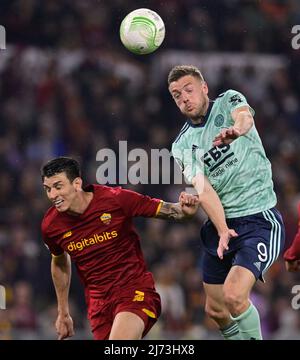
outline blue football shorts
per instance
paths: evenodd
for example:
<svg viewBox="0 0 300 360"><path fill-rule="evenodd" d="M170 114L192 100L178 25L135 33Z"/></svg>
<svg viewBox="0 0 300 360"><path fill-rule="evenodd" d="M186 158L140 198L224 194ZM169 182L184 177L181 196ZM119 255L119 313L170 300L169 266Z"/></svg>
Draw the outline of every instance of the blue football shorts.
<svg viewBox="0 0 300 360"><path fill-rule="evenodd" d="M237 218L227 219L226 221L229 228L237 231L238 237L229 239L229 249L224 252L223 261L218 257L217 252L219 237L215 228L210 219L205 223L201 230L201 235L204 246L204 252L201 264L203 276L203 281L208 284L223 284L232 266L238 265L242 267L246 268L252 272L256 280L259 279L263 281L263 276L278 257L283 249L285 240L285 233L283 221L279 212L275 207L257 214Z"/></svg>

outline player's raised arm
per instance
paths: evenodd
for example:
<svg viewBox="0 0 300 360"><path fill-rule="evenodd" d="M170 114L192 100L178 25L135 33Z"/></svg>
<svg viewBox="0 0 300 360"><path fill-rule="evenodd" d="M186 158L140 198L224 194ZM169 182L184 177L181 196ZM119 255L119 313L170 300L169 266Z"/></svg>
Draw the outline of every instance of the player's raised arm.
<svg viewBox="0 0 300 360"><path fill-rule="evenodd" d="M254 120L250 110L249 106L246 105L235 109L232 111L231 115L234 121L234 125L228 128L222 129L220 133L214 138L213 143L214 146L225 145L229 144L240 136L246 135L253 125L254 124Z"/></svg>
<svg viewBox="0 0 300 360"><path fill-rule="evenodd" d="M194 216L197 211L199 206L199 202L198 197L184 192L182 192L179 197L179 202L177 203L162 202L160 207L155 217L162 219L172 219L178 221L188 219Z"/></svg>
<svg viewBox="0 0 300 360"><path fill-rule="evenodd" d="M194 177L192 181L194 186L197 191L200 205L206 213L216 228L219 236L219 245L217 251L218 255L222 260L224 250L228 250L228 243L231 237L235 237L239 235L232 229L229 229L226 223L224 210L221 202L217 194L211 185L206 176L200 173Z"/></svg>
<svg viewBox="0 0 300 360"><path fill-rule="evenodd" d="M58 335L58 339L61 340L65 338L70 337L74 335L73 321L69 313L69 306L68 299L71 277L71 265L70 256L65 252L58 256L52 256L51 267L51 272L54 285L56 293L58 306L58 316L55 324Z"/></svg>

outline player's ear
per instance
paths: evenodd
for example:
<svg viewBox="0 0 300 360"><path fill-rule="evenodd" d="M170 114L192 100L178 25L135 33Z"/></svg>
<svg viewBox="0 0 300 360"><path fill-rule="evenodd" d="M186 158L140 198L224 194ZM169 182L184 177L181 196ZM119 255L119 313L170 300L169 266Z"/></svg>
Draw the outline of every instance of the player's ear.
<svg viewBox="0 0 300 360"><path fill-rule="evenodd" d="M206 95L208 94L208 86L206 82L204 81L203 80L202 87L203 85L203 90Z"/></svg>
<svg viewBox="0 0 300 360"><path fill-rule="evenodd" d="M82 189L82 179L79 177L78 177L73 180L73 184L75 188L76 192L77 191Z"/></svg>

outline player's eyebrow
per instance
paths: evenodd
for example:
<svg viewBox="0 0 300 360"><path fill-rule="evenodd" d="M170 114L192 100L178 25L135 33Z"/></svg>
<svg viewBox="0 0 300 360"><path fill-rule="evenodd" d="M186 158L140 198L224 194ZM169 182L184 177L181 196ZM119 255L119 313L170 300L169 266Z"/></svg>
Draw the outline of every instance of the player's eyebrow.
<svg viewBox="0 0 300 360"><path fill-rule="evenodd" d="M191 81L189 81L189 82L183 85L181 89L175 89L170 92L173 94L178 93L179 95L181 91L186 87L190 85L193 85Z"/></svg>
<svg viewBox="0 0 300 360"><path fill-rule="evenodd" d="M182 88L182 89L190 85L193 85L192 82L189 81L189 82L185 84Z"/></svg>
<svg viewBox="0 0 300 360"><path fill-rule="evenodd" d="M175 94L180 94L180 91L176 89L174 90L173 90L170 92L174 95Z"/></svg>
<svg viewBox="0 0 300 360"><path fill-rule="evenodd" d="M53 186L56 186L62 183L62 182L63 181L60 180L56 181L54 184L53 182Z"/></svg>
<svg viewBox="0 0 300 360"><path fill-rule="evenodd" d="M59 180L55 182L54 182L52 186L53 187L54 187L61 184L62 182L63 181ZM50 188L50 186L43 184L44 188Z"/></svg>

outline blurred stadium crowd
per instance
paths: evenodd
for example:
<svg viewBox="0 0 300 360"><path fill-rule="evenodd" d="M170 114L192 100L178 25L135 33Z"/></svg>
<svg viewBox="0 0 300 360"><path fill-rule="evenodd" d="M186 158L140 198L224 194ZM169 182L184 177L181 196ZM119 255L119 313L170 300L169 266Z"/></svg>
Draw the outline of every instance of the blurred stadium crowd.
<svg viewBox="0 0 300 360"><path fill-rule="evenodd" d="M224 52L236 56L268 54L281 59L283 65L272 69L271 76L265 78L260 68L251 63L240 68L224 63L219 70L219 76L210 88L211 98L226 89L233 88L245 94L256 113L256 124L273 167L274 181L278 197L278 206L284 217L289 245L297 229L297 203L300 199L300 109L299 105L300 85L300 53L291 48L291 26L300 23L300 5L298 1L268 0L259 1L235 0L212 1L202 0L123 1L61 0L1 0L0 23L6 27L8 47L0 52L0 253L0 283L7 288L7 310L0 310L0 339L55 339L54 324L56 316L56 302L50 272L50 256L41 239L40 223L48 204L42 188L39 172L40 166L49 159L61 155L75 156L82 163L86 182L96 182L96 152L105 146L118 152L118 141L127 139L129 148L159 149L169 148L184 122L167 92L166 72L157 73L162 55L168 57L168 50L184 59L185 51L193 51L194 57L210 54L217 59ZM188 223L177 224L154 220L137 219L136 223L142 238L142 245L149 268L155 275L158 290L162 296L163 312L161 318L148 337L155 339L220 339L216 326L204 314L205 301L199 268L201 256L200 226L205 216L200 212L198 218ZM300 339L300 312L291 308L291 288L300 282L300 275L287 274L282 259L269 270L265 284L257 284L252 299L261 312L264 336L268 339ZM122 48L118 36L119 23L126 14L137 7L148 7L158 12L165 21L167 34L163 46L155 54L144 57L134 56ZM71 287L71 307L78 338L87 339L91 337L86 318L82 288L75 275ZM137 191L175 202L184 185L139 185L130 187ZM153 82L155 77L161 80Z"/></svg>

